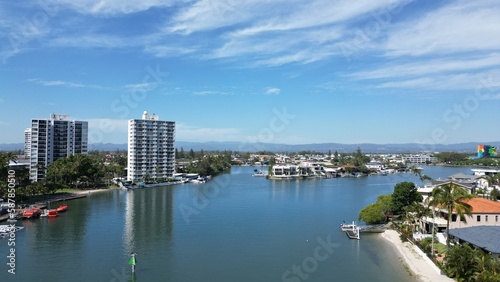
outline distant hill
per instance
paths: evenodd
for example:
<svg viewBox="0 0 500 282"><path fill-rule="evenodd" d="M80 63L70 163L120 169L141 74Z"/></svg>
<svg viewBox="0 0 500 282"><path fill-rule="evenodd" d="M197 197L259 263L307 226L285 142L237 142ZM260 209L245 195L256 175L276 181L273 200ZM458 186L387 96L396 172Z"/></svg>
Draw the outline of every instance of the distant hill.
<svg viewBox="0 0 500 282"><path fill-rule="evenodd" d="M223 142L198 142L176 141L176 148L180 150L188 151L192 149L195 151L204 150L208 151L213 150L226 150L244 152L255 152L260 151L283 152L315 151L320 152L337 151L340 153L350 153L355 151L359 146L364 153L398 153L433 152L441 152L445 151L464 152L475 154L477 149L477 144L485 144L500 147L500 141L494 142L473 142L443 145L444 144L419 144L415 143L393 144L377 144L369 143L353 144L331 143L306 144L296 145L268 143ZM90 150L110 151L123 150L127 150L127 144L96 143L88 145ZM12 144L0 144L0 151L6 151L23 150L24 144L20 143Z"/></svg>

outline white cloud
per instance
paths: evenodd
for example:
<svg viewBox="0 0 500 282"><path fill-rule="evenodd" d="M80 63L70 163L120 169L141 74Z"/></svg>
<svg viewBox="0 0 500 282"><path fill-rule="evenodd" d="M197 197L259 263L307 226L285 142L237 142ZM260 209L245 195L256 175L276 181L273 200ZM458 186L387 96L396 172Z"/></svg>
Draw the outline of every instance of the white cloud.
<svg viewBox="0 0 500 282"><path fill-rule="evenodd" d="M60 86L72 88L77 88L86 87L86 85L79 83L65 81L57 80L50 80L50 81L38 79L39 78L34 78L36 79L28 79L27 81L36 83L40 85L47 86Z"/></svg>
<svg viewBox="0 0 500 282"><path fill-rule="evenodd" d="M195 95L203 96L210 95L230 95L229 93L221 91L196 91L192 93Z"/></svg>
<svg viewBox="0 0 500 282"><path fill-rule="evenodd" d="M187 36L196 32L218 30L222 31L219 37L211 38L211 51L200 57L211 59L229 58L246 56L254 62L249 65L260 66L276 66L292 63L300 63L304 64L319 61L332 56L342 54L342 50L338 46L346 32L345 23L351 21L356 21L391 5L399 4L403 5L411 0L377 1L362 0L355 2L344 0L334 2L326 0L316 0L305 2L297 0L281 1L245 0L232 2L228 0L217 1L213 0L202 0L183 10L175 16L166 31L179 33ZM215 48L216 44L221 47Z"/></svg>
<svg viewBox="0 0 500 282"><path fill-rule="evenodd" d="M500 49L500 38L498 34L500 23L500 6L498 1L491 0L477 1L462 1L447 2L447 5L437 10L429 12L424 16L410 22L405 22L393 29L384 47L388 56L418 56L430 54L447 54L457 52L479 51L496 50Z"/></svg>
<svg viewBox="0 0 500 282"><path fill-rule="evenodd" d="M196 50L195 48L191 47L176 46L172 46L167 44L162 44L154 43L154 44L147 46L144 48L144 52L152 54L157 57L172 57L182 55L190 54L195 52Z"/></svg>
<svg viewBox="0 0 500 282"><path fill-rule="evenodd" d="M397 62L393 62L389 65L373 70L357 72L348 76L358 79L375 79L395 77L411 77L429 74L437 74L442 73L466 71L500 66L500 53L493 53L493 54L477 56L472 56L469 58L464 58L461 56L457 56L452 58L432 59L409 63L397 64Z"/></svg>
<svg viewBox="0 0 500 282"><path fill-rule="evenodd" d="M243 140L240 130L236 128L205 128L193 126L182 124L176 123L176 140L187 140L199 142L218 141L236 141Z"/></svg>
<svg viewBox="0 0 500 282"><path fill-rule="evenodd" d="M204 31L216 29L250 21L250 20L267 15L270 7L286 1L278 0L273 3L265 0L201 0L195 2L190 6L183 9L175 16L165 29L167 32L171 32L185 34L190 34L194 32Z"/></svg>
<svg viewBox="0 0 500 282"><path fill-rule="evenodd" d="M279 95L281 91L281 89L274 87L268 87L267 89L266 87L265 94L268 95Z"/></svg>
<svg viewBox="0 0 500 282"><path fill-rule="evenodd" d="M89 129L88 138L90 144L99 143L127 143L128 124L128 120L115 119L101 118L95 118L89 119L81 118L80 120L84 120L88 121Z"/></svg>
<svg viewBox="0 0 500 282"><path fill-rule="evenodd" d="M390 81L378 83L375 87L380 88L398 88L421 89L448 90L453 90L458 89L475 91L477 89L483 89L483 92L488 91L488 92L497 91L496 89L500 88L500 72L496 71L488 71L490 72L472 73L466 73L442 75L425 76L416 78Z"/></svg>
<svg viewBox="0 0 500 282"><path fill-rule="evenodd" d="M158 87L158 83L156 82L148 82L150 83L145 83L131 84L125 85L124 88L129 91L149 91L154 89Z"/></svg>
<svg viewBox="0 0 500 282"><path fill-rule="evenodd" d="M171 0L129 0L125 1L117 0L80 0L76 1L70 0L57 0L57 3L68 7L79 13L97 15L107 15L111 16L114 15L134 13L147 10L154 7L169 7L177 1Z"/></svg>

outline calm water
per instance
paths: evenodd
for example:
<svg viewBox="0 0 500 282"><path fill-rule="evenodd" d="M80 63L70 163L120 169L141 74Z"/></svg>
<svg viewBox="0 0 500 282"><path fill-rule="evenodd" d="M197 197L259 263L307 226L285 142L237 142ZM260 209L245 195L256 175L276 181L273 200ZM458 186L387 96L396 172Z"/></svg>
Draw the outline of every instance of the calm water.
<svg viewBox="0 0 500 282"><path fill-rule="evenodd" d="M93 194L84 199L68 201L69 211L54 219L42 219L20 222L26 228L16 234L16 276L7 273L8 240L0 238L0 281L234 281L415 281L407 273L397 258L396 250L377 234L362 234L362 240L349 240L344 233L338 231L338 225L343 221L356 220L359 210L376 199L377 195L392 193L394 185L403 181L420 181L410 174L301 181L274 181L252 177L253 167L234 167L231 174L220 176L206 184L192 184L127 191L109 191ZM458 172L470 174L470 168L425 167L424 173L434 178L445 177ZM131 251L138 253L136 275L132 277L127 263Z"/></svg>

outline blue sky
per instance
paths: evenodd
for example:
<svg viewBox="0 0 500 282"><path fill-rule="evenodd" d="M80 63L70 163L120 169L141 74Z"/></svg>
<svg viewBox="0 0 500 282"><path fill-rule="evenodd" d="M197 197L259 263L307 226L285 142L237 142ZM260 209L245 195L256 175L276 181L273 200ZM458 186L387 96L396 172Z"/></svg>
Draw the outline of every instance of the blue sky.
<svg viewBox="0 0 500 282"><path fill-rule="evenodd" d="M439 143L484 142L500 140L499 122L500 88L500 1L324 0L295 1L233 0L172 1L168 0L66 0L14 1L0 0L0 143L23 143L23 132L30 124L32 118L48 118L51 113L68 114L77 120L88 120L90 124L90 142L126 143L126 120L140 117L144 110L177 123L176 139L182 141L256 141L293 144L337 142L342 143Z"/></svg>

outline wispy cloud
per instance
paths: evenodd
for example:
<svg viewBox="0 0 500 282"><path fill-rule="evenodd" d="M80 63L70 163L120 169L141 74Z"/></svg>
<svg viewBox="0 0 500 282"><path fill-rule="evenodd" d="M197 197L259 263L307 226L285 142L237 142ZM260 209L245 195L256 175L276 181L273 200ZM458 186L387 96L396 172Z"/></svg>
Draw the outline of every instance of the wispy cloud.
<svg viewBox="0 0 500 282"><path fill-rule="evenodd" d="M394 88L417 89L449 90L459 89L466 90L464 89L473 90L480 88L484 88L491 92L494 88L498 89L500 86L500 77L498 72L482 72L480 73L466 73L442 75L424 76L416 78L398 80L398 79L382 82L375 84L375 88Z"/></svg>
<svg viewBox="0 0 500 282"><path fill-rule="evenodd" d="M391 31L384 47L387 56L420 56L430 54L448 54L456 52L500 50L500 38L498 35L498 26L500 26L500 8L496 0L473 1L462 0L458 1L446 2L445 6L429 13L412 21L406 21L396 26Z"/></svg>
<svg viewBox="0 0 500 282"><path fill-rule="evenodd" d="M123 87L128 91L139 91L137 90L145 91L149 91L154 89L158 87L158 83L156 82L151 82L149 83L128 84Z"/></svg>
<svg viewBox="0 0 500 282"><path fill-rule="evenodd" d="M281 89L274 87L268 87L267 89L266 87L264 94L267 95L279 95L281 91Z"/></svg>
<svg viewBox="0 0 500 282"><path fill-rule="evenodd" d="M32 79L29 79L26 81L31 82L41 85L46 86L57 86L73 88L78 88L85 87L87 86L81 83L72 82L57 80L43 80L36 78Z"/></svg>
<svg viewBox="0 0 500 282"><path fill-rule="evenodd" d="M109 16L134 13L147 10L156 7L168 7L176 2L173 0L135 0L119 1L97 0L81 0L77 1L67 0L57 0L57 4L70 8L79 13L88 14L99 16Z"/></svg>
<svg viewBox="0 0 500 282"><path fill-rule="evenodd" d="M442 73L467 71L485 69L500 66L500 53L493 53L488 55L474 56L468 58L464 58L461 56L456 56L444 58L423 60L416 62L399 64L394 61L387 65L376 69L352 73L348 76L358 79L375 79L397 77L412 77L431 74Z"/></svg>
<svg viewBox="0 0 500 282"><path fill-rule="evenodd" d="M77 82L68 81L60 80L46 80L37 78L33 78L31 79L27 79L26 81L40 85L48 87L56 87L77 88L85 88L98 89L113 90L117 90L111 87L110 87L92 84L88 84Z"/></svg>
<svg viewBox="0 0 500 282"><path fill-rule="evenodd" d="M228 29L212 40L220 43L218 48L211 48L202 58L216 59L242 57L251 58L253 66L277 66L292 63L298 63L305 64L318 61L342 53L338 45L346 34L346 21L355 21L362 17L367 17L372 13L398 3L407 3L409 0L398 0L386 2L363 0L354 2L345 0L338 1L316 0L305 3L297 0L281 1L247 0L235 2L225 2L227 11L223 9L225 17L220 16L221 10L214 8L214 2L221 3L222 1L206 0L197 2L188 8L180 11L168 25L166 32L180 33L186 36L204 31L210 31L223 28Z"/></svg>
<svg viewBox="0 0 500 282"><path fill-rule="evenodd" d="M221 91L196 91L192 93L195 95L203 96L212 95L230 95L230 93Z"/></svg>
<svg viewBox="0 0 500 282"><path fill-rule="evenodd" d="M207 128L188 125L180 123L176 123L176 140L196 140L200 142L215 141L235 141L244 140L240 130L236 128Z"/></svg>

